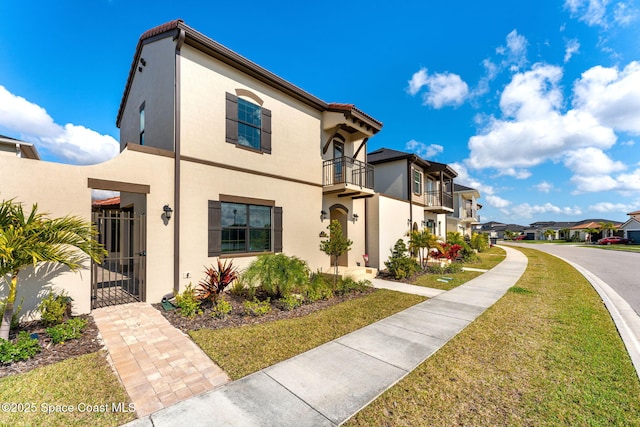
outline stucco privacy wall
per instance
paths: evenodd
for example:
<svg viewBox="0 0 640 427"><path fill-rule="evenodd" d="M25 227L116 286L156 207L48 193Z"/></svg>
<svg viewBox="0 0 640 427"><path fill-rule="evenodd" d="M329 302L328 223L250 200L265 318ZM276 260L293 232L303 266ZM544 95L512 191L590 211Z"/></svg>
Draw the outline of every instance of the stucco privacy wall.
<svg viewBox="0 0 640 427"><path fill-rule="evenodd" d="M146 271L147 301L156 301L173 289L173 222L164 223L161 216L163 205L173 200L173 157L153 155L126 149L121 154L109 162L88 166L77 166L10 157L0 157L0 198L16 200L23 203L28 212L33 203L38 203L39 212L49 212L52 218L74 214L90 220L91 204L91 190L88 186L88 178L151 186L147 197L147 266ZM49 289L66 290L74 300L73 308L76 314L88 313L90 309L91 277L88 260L84 268L75 274L64 269L51 272L40 268L35 275L32 268L27 269L19 276L18 303L24 295L23 314L32 316L40 298L48 293ZM7 296L7 286L3 283L0 289L0 299Z"/></svg>

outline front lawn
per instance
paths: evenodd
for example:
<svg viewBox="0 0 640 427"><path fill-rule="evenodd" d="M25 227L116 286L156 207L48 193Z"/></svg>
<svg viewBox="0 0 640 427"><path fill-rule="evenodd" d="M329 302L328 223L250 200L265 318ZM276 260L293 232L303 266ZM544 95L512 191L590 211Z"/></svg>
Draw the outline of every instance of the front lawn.
<svg viewBox="0 0 640 427"><path fill-rule="evenodd" d="M345 424L351 426L442 425L523 426L538 425L623 426L640 425L640 382L615 326L601 299L584 277L566 263L554 257L532 249L519 249L528 256L528 269L510 292L415 370Z"/></svg>
<svg viewBox="0 0 640 427"><path fill-rule="evenodd" d="M405 309L425 300L424 297L385 290L378 290L363 297L347 301L304 317L282 320L250 326L214 330L206 329L192 331L188 334L209 356L217 364L234 380L242 377L304 352Z"/></svg>
<svg viewBox="0 0 640 427"><path fill-rule="evenodd" d="M128 396L107 362L103 353L96 352L35 369L23 374L10 376L0 379L0 400L2 407L0 414L0 425L83 426L117 426L136 419L135 412L123 412L135 409L129 406L130 401Z"/></svg>
<svg viewBox="0 0 640 427"><path fill-rule="evenodd" d="M482 272L468 271L462 271L457 273L435 274L428 273L419 275L412 284L436 289L449 290L454 288L482 274ZM479 262L465 263L463 267L468 267L487 270L491 269L504 260L506 256L506 252L501 248L494 246L488 250L478 254L479 258Z"/></svg>

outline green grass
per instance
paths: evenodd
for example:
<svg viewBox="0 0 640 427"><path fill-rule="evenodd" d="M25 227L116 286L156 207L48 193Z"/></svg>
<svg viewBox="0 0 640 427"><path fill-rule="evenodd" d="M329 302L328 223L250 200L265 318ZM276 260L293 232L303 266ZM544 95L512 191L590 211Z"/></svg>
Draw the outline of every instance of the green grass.
<svg viewBox="0 0 640 427"><path fill-rule="evenodd" d="M136 419L135 413L112 412L112 403L118 404L122 401L127 409L130 401L128 396L111 369L102 353L92 353L39 368L23 374L11 376L0 379L0 403L15 403L13 409L22 411L18 412L6 412L6 404L0 412L0 425L95 426L117 426ZM109 409L105 412L94 412L85 410L87 406L92 407L95 405L106 405L102 409ZM59 409L63 406L73 408L73 412L56 412L55 405ZM50 405L54 406L52 413L48 413Z"/></svg>
<svg viewBox="0 0 640 427"><path fill-rule="evenodd" d="M449 290L461 285L474 278L479 276L484 273L471 271L463 271L458 273L436 274L424 274L418 277L413 284L415 285L444 290ZM488 250L478 254L480 258L478 262L464 264L464 267L468 267L488 270L494 267L502 261L506 256L505 250L495 246ZM439 281L444 277L451 278L451 280Z"/></svg>
<svg viewBox="0 0 640 427"><path fill-rule="evenodd" d="M640 252L640 245L584 245L584 247L596 248L599 249L616 251L631 252Z"/></svg>
<svg viewBox="0 0 640 427"><path fill-rule="evenodd" d="M423 297L384 290L378 290L361 298L353 299L303 317L243 327L215 330L203 329L188 333L191 337L231 378L235 380L333 340L351 332L425 300Z"/></svg>
<svg viewBox="0 0 640 427"><path fill-rule="evenodd" d="M640 425L640 382L614 324L596 292L578 272L559 259L532 249L519 249L528 256L529 262L526 272L504 297L414 371L347 422L347 426L447 425L518 426L633 426Z"/></svg>

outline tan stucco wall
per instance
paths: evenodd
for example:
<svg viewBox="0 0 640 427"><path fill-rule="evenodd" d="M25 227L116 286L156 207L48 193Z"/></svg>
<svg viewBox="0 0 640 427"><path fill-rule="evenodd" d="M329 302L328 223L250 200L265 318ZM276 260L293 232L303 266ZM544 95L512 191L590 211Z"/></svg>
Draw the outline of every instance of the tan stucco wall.
<svg viewBox="0 0 640 427"><path fill-rule="evenodd" d="M120 134L121 150L127 142L139 143L140 129L139 112L141 104L145 102L145 145L172 151L174 143L174 86L175 64L175 41L168 37L143 45L141 55L146 64L141 71L136 70L142 63L137 64L135 73L125 107L120 126Z"/></svg>
<svg viewBox="0 0 640 427"><path fill-rule="evenodd" d="M164 249L173 247L173 232L172 223L165 225L161 219L162 207L168 200L173 200L173 158L156 156L126 150L113 160L100 164L88 166L77 166L9 157L0 157L0 199L14 198L23 203L29 212L33 203L38 203L39 211L47 212L53 217L77 215L90 220L91 204L91 190L88 186L88 178L150 185L150 192L147 196L147 296L149 301L154 301L172 289L173 261L172 251ZM67 272L47 274L41 269L35 276L31 268L21 273L17 300L24 296L23 314L32 314L41 297L47 294L49 289L66 290L74 300L73 308L77 314L90 312L90 278L89 261L86 267L77 273ZM5 286L0 289L0 297L5 297L7 290Z"/></svg>
<svg viewBox="0 0 640 427"><path fill-rule="evenodd" d="M405 159L400 161L390 162L375 165L375 179L374 183L375 191L381 193L406 200L408 196L407 179L407 163Z"/></svg>
<svg viewBox="0 0 640 427"><path fill-rule="evenodd" d="M326 212L330 212L330 208L335 205L340 205L347 209L347 237L353 242L351 249L348 253L348 267L357 267L357 263L364 267L364 262L363 255L367 253L365 238L365 199L340 198L335 195L324 195L322 202L322 210ZM330 269L331 263L330 258L322 253L322 262L320 266L325 271ZM328 235L328 227L330 222L329 217L322 222L322 228L318 231L325 231ZM352 220L354 212L359 217L357 221ZM319 245L320 239L316 239ZM320 214L319 210L316 215Z"/></svg>
<svg viewBox="0 0 640 427"><path fill-rule="evenodd" d="M181 61L181 82L180 113L181 155L255 170L280 176L321 184L322 174L322 164L320 154L321 116L320 112L188 46L183 46ZM226 123L226 108L225 93L243 96L241 90L248 90L262 100L262 107L272 111L272 154L263 154L237 147L225 141ZM250 98L245 98L251 102L257 103Z"/></svg>
<svg viewBox="0 0 640 427"><path fill-rule="evenodd" d="M289 255L294 255L306 261L313 270L324 265L325 257L319 249L319 233L325 229L319 214L322 209L322 187L313 186L210 166L192 162L181 161L181 189L180 270L180 290L190 283L195 284L202 279L204 267L216 262L216 257L208 257L207 248L208 200L220 200L220 194L275 201L275 205L283 207L283 252ZM255 257L240 256L236 257L230 256L234 264L241 268L246 267ZM185 277L190 272L191 278Z"/></svg>
<svg viewBox="0 0 640 427"><path fill-rule="evenodd" d="M397 240L401 238L407 242L408 240L406 235L410 228L408 224L410 208L408 202L376 194L373 198L367 199L368 209L369 251L370 266L380 269L385 269L384 263L391 254L391 251ZM422 217L422 207L412 206L411 211L413 215L413 222L417 222L419 228Z"/></svg>

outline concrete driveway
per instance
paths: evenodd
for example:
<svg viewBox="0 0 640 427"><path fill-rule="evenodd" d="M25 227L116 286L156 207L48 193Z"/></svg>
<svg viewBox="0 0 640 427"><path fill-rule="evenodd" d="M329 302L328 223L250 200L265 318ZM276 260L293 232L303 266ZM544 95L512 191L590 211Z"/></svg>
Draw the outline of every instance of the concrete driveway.
<svg viewBox="0 0 640 427"><path fill-rule="evenodd" d="M640 253L609 250L560 244L533 244L510 242L505 242L505 244L538 250L564 258L581 266L605 282L623 298L633 309L640 316Z"/></svg>

